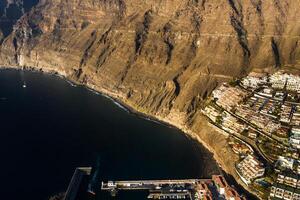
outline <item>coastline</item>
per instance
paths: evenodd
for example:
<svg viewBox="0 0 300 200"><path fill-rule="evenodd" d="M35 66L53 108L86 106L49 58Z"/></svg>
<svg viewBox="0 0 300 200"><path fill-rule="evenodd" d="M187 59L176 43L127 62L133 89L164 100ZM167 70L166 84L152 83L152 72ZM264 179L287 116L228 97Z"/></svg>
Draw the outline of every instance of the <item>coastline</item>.
<svg viewBox="0 0 300 200"><path fill-rule="evenodd" d="M10 70L12 69L17 70L24 70L32 72L36 72L48 74L55 75L65 80L71 85L76 87L77 85L82 86L94 93L101 95L111 100L118 106L122 109L130 113L151 121L167 126L171 128L175 128L181 130L184 134L184 135L193 140L198 144L202 145L208 151L213 155L213 159L215 160L219 167L226 176L235 181L238 185L238 187L242 187L246 192L256 196L257 198L257 195L248 189L234 172L231 168L231 166L226 165L223 158L218 155L218 151L210 145L207 141L191 128L183 124L177 123L173 120L168 118L163 117L159 115L155 115L139 108L129 101L127 100L125 96L120 93L109 90L90 83L83 84L74 80L69 76L67 72L62 70L56 69L30 67L12 66L0 66L0 71L5 69ZM204 124L206 125L201 124L201 127L207 126L208 131L215 131L217 137L220 132L212 127L209 127L210 124L207 122L205 118L202 118ZM224 150L226 154L233 154L233 152L229 152L226 148L221 145L222 150ZM221 141L226 140L226 138L223 134ZM235 160L234 156L231 158L227 159ZM218 137L221 138L221 136Z"/></svg>

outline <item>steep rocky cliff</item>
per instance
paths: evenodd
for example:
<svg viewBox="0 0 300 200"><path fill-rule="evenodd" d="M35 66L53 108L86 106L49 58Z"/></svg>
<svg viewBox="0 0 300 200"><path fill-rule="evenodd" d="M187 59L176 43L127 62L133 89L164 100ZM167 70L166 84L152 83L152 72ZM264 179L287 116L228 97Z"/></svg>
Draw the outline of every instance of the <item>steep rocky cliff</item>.
<svg viewBox="0 0 300 200"><path fill-rule="evenodd" d="M1 6L1 15L7 17L9 8L13 5L25 14L14 24L14 29L1 34L3 38L0 50L0 65L7 65L30 66L61 71L69 77L82 83L95 85L120 94L130 103L147 112L170 118L175 117L181 119L183 124L195 115L201 102L220 81L243 75L253 68L278 67L289 65L300 67L300 46L299 42L300 28L300 0L287 0L283 1L275 0L187 0L42 0L34 7L27 6L27 12L20 8L24 3L20 0L8 1ZM2 30L7 27L0 25ZM13 19L19 18L14 15Z"/></svg>
<svg viewBox="0 0 300 200"><path fill-rule="evenodd" d="M176 125L204 141L208 148L215 150L217 159L230 173L234 174L233 157L231 152L226 150L226 138L207 125L200 113L200 107L203 101L220 82L244 75L254 68L273 68L290 67L300 69L300 0L109 0L39 0L8 0L0 0L0 66L28 66L46 71L56 71L73 80L114 96L135 109Z"/></svg>
<svg viewBox="0 0 300 200"><path fill-rule="evenodd" d="M15 65L57 70L63 73L70 78L85 84L95 85L102 89L119 94L125 101L144 112L160 116L183 125L193 125L193 121L199 116L199 105L215 86L222 81L246 74L254 67L258 68L292 66L300 69L300 0L143 0L41 0L38 4L22 16L14 25L14 30L5 36L0 49L0 65Z"/></svg>

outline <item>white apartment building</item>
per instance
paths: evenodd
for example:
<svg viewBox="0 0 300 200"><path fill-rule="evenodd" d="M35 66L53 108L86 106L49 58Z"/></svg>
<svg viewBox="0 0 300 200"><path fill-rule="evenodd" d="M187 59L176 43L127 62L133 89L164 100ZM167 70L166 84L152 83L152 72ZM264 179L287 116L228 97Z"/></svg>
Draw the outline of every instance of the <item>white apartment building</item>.
<svg viewBox="0 0 300 200"><path fill-rule="evenodd" d="M264 168L262 163L256 158L252 155L248 155L245 159L238 164L237 165L237 170L242 179L246 184L250 184L253 180L254 179L263 176L265 172L265 168Z"/></svg>
<svg viewBox="0 0 300 200"><path fill-rule="evenodd" d="M300 128L292 128L291 133L291 137L290 135L289 141L290 145L295 148L300 149Z"/></svg>

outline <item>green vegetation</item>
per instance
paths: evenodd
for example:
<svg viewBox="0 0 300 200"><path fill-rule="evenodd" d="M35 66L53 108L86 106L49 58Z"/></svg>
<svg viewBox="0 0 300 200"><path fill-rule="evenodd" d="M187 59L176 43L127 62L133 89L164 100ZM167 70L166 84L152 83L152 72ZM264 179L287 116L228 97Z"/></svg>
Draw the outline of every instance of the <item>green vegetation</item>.
<svg viewBox="0 0 300 200"><path fill-rule="evenodd" d="M248 137L249 130L244 129L241 133L241 135L242 135L246 137Z"/></svg>
<svg viewBox="0 0 300 200"><path fill-rule="evenodd" d="M271 183L269 184L275 183L273 182L277 179L277 175L273 168L266 168L265 174L266 178L265 176L265 181Z"/></svg>
<svg viewBox="0 0 300 200"><path fill-rule="evenodd" d="M216 122L219 126L220 125L223 123L223 119L222 116L217 116L216 118Z"/></svg>
<svg viewBox="0 0 300 200"><path fill-rule="evenodd" d="M224 112L224 109L216 104L216 100L212 101L210 101L207 105L211 106L221 113Z"/></svg>
<svg viewBox="0 0 300 200"><path fill-rule="evenodd" d="M229 82L229 85L234 87L238 85L239 85L239 80L235 78L233 79Z"/></svg>
<svg viewBox="0 0 300 200"><path fill-rule="evenodd" d="M270 191L270 187L267 187L257 183L258 182L254 182L252 185L253 189L254 189L260 193L262 198L264 199L268 199L268 198Z"/></svg>
<svg viewBox="0 0 300 200"><path fill-rule="evenodd" d="M265 140L267 141L263 141L258 145L259 147L265 155L267 155L269 159L274 160L276 160L280 154L281 156L282 154L282 149L277 147L279 146L275 144L269 140Z"/></svg>
<svg viewBox="0 0 300 200"><path fill-rule="evenodd" d="M278 116L281 111L279 106L277 104L273 112L272 113L273 115Z"/></svg>

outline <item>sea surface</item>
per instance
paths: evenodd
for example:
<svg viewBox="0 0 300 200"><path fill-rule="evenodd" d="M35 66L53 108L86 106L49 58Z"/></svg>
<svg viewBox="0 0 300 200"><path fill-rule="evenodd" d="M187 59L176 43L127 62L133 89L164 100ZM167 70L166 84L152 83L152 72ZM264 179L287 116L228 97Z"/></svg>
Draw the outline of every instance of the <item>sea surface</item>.
<svg viewBox="0 0 300 200"><path fill-rule="evenodd" d="M104 178L113 180L142 179L168 179L191 178L208 178L213 174L220 173L218 167L211 154L202 146L184 135L181 131L156 122L147 120L122 108L110 99L92 92L81 86L73 86L60 77L34 72L28 72L13 70L0 70L0 156L1 160L0 169L0 199L19 200L46 200L53 195L65 191L76 167L85 166L94 166L97 158L101 157L101 173ZM127 200L142 199L131 194L123 196L118 196Z"/></svg>

